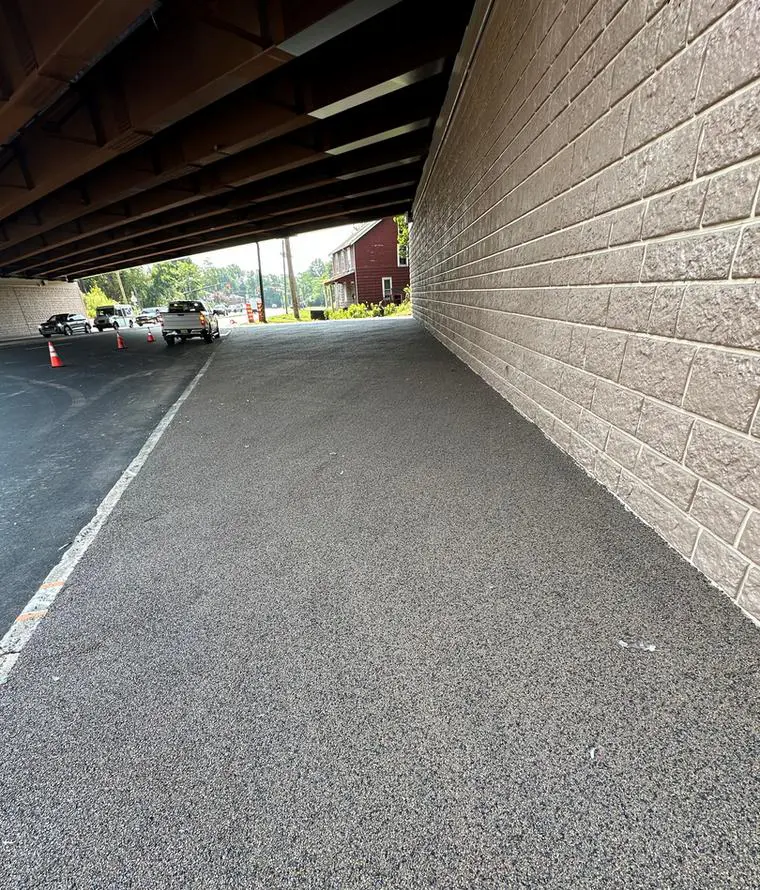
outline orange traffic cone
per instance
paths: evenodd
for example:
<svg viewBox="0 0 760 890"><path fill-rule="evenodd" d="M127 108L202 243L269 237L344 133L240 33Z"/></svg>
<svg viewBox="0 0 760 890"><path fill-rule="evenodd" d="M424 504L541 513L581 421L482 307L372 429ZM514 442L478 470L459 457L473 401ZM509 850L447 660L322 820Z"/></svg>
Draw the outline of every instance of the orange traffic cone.
<svg viewBox="0 0 760 890"><path fill-rule="evenodd" d="M52 342L50 340L48 343L50 359L51 367L56 368L63 367L63 363L58 355Z"/></svg>
<svg viewBox="0 0 760 890"><path fill-rule="evenodd" d="M117 350L127 349L125 343L119 331L117 329Z"/></svg>
<svg viewBox="0 0 760 890"><path fill-rule="evenodd" d="M155 342L155 338L153 335L150 327L148 327L147 342L151 343Z"/></svg>

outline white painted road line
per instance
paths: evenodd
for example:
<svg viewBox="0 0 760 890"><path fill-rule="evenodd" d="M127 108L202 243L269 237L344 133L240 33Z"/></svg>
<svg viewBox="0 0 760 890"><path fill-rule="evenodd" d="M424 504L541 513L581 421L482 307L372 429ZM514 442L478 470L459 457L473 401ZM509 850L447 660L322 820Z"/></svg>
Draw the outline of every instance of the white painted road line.
<svg viewBox="0 0 760 890"><path fill-rule="evenodd" d="M5 683L20 654L82 557L94 540L131 482L135 478L180 408L206 372L214 356L211 355L157 425L137 455L128 466L100 504L93 518L78 534L59 562L50 572L4 636L0 640L0 685Z"/></svg>

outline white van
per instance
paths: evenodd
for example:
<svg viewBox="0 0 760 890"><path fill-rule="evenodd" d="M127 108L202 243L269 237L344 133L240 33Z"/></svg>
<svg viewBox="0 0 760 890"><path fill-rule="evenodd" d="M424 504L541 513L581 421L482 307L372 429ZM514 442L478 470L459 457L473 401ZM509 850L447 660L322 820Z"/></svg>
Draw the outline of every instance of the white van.
<svg viewBox="0 0 760 890"><path fill-rule="evenodd" d="M97 307L94 322L96 328L102 332L105 328L110 327L116 329L123 327L133 327L135 322L134 312L132 307L126 304L115 304L111 305Z"/></svg>

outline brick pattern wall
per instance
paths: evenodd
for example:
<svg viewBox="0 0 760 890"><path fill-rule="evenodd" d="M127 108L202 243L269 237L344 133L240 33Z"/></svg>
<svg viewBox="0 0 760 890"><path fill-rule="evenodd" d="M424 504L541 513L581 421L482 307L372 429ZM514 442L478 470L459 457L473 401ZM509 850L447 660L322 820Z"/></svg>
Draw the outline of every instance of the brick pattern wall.
<svg viewBox="0 0 760 890"><path fill-rule="evenodd" d="M750 613L760 617L760 222L757 216L760 173L760 2L747 0L495 0L434 165L427 170L415 205L412 238L412 285L416 316L441 340L570 455Z"/></svg>
<svg viewBox="0 0 760 890"><path fill-rule="evenodd" d="M53 314L61 312L74 312L85 313L81 292L76 284L61 282L42 282L19 279L0 279L0 340L39 335L37 328L38 324Z"/></svg>

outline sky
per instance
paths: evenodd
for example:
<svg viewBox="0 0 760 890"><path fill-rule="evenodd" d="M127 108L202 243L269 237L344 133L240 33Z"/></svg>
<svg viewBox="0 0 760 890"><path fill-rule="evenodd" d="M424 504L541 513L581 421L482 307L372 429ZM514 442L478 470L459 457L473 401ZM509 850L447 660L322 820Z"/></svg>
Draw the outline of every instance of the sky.
<svg viewBox="0 0 760 890"><path fill-rule="evenodd" d="M295 274L305 271L312 261L317 258L327 260L331 251L337 247L353 230L355 226L346 225L299 235L291 238L291 250ZM215 266L237 264L243 269L254 270L257 266L255 242L249 245L232 247L212 252L206 252L192 255L192 259L201 264L207 259ZM261 242L262 272L267 273L282 274L282 257L281 250L282 240Z"/></svg>

